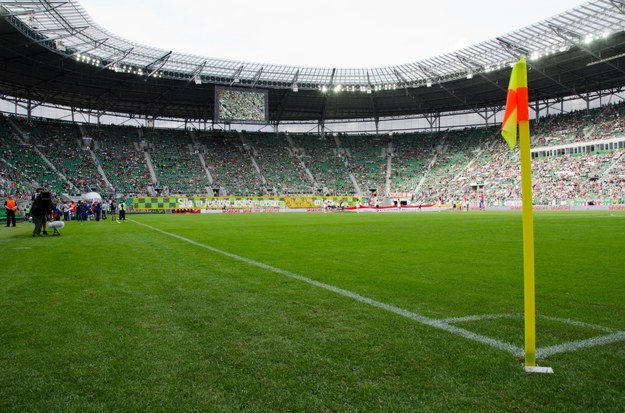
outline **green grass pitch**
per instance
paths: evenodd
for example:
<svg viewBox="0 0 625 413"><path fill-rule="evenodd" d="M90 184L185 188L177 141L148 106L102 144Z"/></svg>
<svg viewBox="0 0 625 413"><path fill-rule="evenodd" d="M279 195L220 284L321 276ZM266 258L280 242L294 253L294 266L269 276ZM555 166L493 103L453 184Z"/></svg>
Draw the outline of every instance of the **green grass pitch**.
<svg viewBox="0 0 625 413"><path fill-rule="evenodd" d="M127 222L68 222L60 237L31 238L32 224L24 223L0 231L3 270L0 285L0 412L466 412L623 412L625 400L625 211L535 213L537 331L538 365L553 367L555 374L528 374L522 370L523 326L523 287L521 213L475 211L430 213L360 213L168 215L129 215Z"/></svg>

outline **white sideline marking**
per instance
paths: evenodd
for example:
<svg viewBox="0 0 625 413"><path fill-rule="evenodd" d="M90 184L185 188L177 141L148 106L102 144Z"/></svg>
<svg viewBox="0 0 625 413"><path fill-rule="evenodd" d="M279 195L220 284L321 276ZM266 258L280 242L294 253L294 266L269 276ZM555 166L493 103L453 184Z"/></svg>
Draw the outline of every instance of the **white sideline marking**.
<svg viewBox="0 0 625 413"><path fill-rule="evenodd" d="M517 356L522 355L524 350L521 347L472 332L468 330L451 325L444 321L432 319L412 312L365 297L353 292L320 282L298 274L285 270L251 259L234 254L187 238L173 233L168 232L144 223L133 220L128 220L130 221L153 230L160 233L228 257L275 273L280 274L341 295L352 299L399 315L429 326L475 341L482 343Z"/></svg>
<svg viewBox="0 0 625 413"><path fill-rule="evenodd" d="M427 317L387 304L362 296L356 293L314 280L304 276L222 250L216 248L173 233L168 232L144 223L129 219L133 223L149 228L160 233L245 263L310 284L355 300L396 314L413 320L425 325L433 327L495 348L512 354L516 357L524 357L524 348L509 343L478 334L468 330L451 325L450 323L468 321L475 321L508 317L521 317L521 314L490 314L451 318L437 320ZM536 350L536 356L542 358L557 354L579 350L585 348L605 345L625 340L625 331L620 331L596 325L573 320L538 315L538 317L567 324L595 329L613 334L560 344Z"/></svg>

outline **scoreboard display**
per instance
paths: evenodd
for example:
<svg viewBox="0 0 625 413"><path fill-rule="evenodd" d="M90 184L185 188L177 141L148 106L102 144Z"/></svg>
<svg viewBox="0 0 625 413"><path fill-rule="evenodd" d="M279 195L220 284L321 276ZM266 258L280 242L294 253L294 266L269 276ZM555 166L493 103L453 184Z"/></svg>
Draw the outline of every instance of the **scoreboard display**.
<svg viewBox="0 0 625 413"><path fill-rule="evenodd" d="M268 119L268 94L266 90L262 90L239 88L217 87L215 90L215 121L220 122L262 123L267 123Z"/></svg>

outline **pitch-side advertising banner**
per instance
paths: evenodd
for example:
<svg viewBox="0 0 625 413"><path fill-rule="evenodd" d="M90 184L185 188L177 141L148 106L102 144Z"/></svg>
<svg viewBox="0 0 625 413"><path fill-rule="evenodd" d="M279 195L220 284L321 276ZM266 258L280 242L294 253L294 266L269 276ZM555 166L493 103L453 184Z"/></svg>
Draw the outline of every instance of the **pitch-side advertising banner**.
<svg viewBox="0 0 625 413"><path fill-rule="evenodd" d="M270 209L281 208L300 209L321 208L326 204L330 202L337 207L343 202L344 206L348 206L355 205L360 198L352 196L319 197L309 196L287 197L238 197L234 196L226 197L133 197L133 209L138 211L145 210L166 210L195 209L199 210L206 209L235 209L239 208L246 209L252 208L259 209Z"/></svg>

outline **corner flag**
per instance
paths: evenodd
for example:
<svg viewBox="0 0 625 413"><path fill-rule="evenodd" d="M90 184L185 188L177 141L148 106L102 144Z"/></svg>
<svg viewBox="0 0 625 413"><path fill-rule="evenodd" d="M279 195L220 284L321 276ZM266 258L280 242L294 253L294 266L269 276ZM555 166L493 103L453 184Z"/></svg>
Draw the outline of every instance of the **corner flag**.
<svg viewBox="0 0 625 413"><path fill-rule="evenodd" d="M552 369L548 367L536 367L536 326L535 293L535 274L533 213L530 141L528 88L527 83L527 69L524 57L520 57L519 61L513 66L509 84L506 107L501 132L503 137L507 142L511 151L516 147L517 139L517 125L520 145L521 180L522 200L523 242L524 277L524 307L525 341L524 351L525 355L525 371L530 372L553 373Z"/></svg>
<svg viewBox="0 0 625 413"><path fill-rule="evenodd" d="M502 128L502 136L508 143L511 151L516 146L517 138L517 126L523 121L529 121L529 110L526 61L522 56L514 66L511 75L509 83L506 106Z"/></svg>

